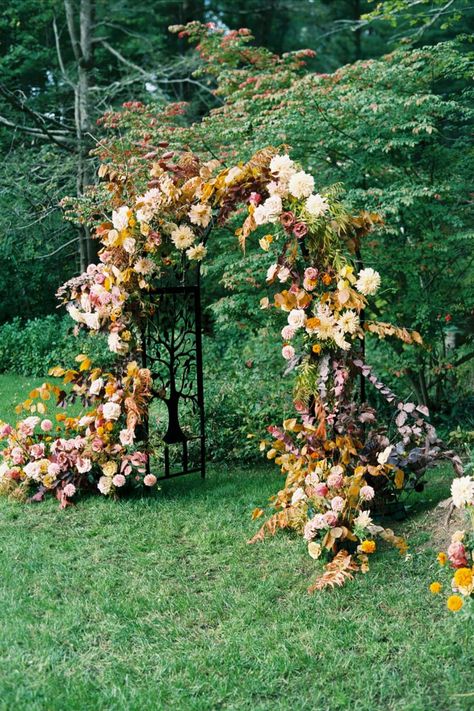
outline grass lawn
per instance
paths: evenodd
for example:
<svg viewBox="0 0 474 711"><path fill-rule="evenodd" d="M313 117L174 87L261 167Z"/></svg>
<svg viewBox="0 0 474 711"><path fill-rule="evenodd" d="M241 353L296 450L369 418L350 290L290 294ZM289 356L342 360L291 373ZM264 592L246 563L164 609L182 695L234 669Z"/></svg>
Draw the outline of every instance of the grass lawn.
<svg viewBox="0 0 474 711"><path fill-rule="evenodd" d="M300 540L283 533L264 544L246 546L246 540L256 529L249 512L275 490L279 478L272 467L243 467L226 463L212 465L205 482L194 476L166 483L157 495L116 502L99 497L86 499L62 512L55 501L26 506L0 499L0 660L0 709L9 711L138 710L276 709L336 711L410 710L423 711L470 709L474 707L473 650L459 621L427 589L437 570L429 536L422 528L434 503L448 493L448 469L439 469L416 505L416 512L406 523L394 527L409 534L412 554L405 560L389 548L373 558L371 573L356 579L341 590L308 596L305 589L317 570ZM0 377L0 417L4 417L14 395L23 391L24 380Z"/></svg>

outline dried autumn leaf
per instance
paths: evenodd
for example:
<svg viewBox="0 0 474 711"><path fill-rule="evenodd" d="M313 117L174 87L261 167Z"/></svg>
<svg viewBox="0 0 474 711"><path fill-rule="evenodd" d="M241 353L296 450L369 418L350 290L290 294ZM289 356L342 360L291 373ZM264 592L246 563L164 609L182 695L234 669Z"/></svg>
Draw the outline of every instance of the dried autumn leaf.
<svg viewBox="0 0 474 711"><path fill-rule="evenodd" d="M292 508L286 508L274 514L271 518L267 520L259 530L248 542L248 544L252 544L265 540L263 539L268 535L273 537L279 529L290 528L295 518L295 514Z"/></svg>
<svg viewBox="0 0 474 711"><path fill-rule="evenodd" d="M403 486L405 477L404 473L401 469L397 469L395 473L394 481L395 487L400 490Z"/></svg>
<svg viewBox="0 0 474 711"><path fill-rule="evenodd" d="M87 371L90 367L92 363L90 359L88 357L81 362L79 369L81 371Z"/></svg>
<svg viewBox="0 0 474 711"><path fill-rule="evenodd" d="M332 561L325 566L325 571L308 589L309 594L321 590L327 587L333 588L336 586L341 587L349 580L353 579L353 574L359 570L359 565L353 560L352 555L345 550L340 550L336 555Z"/></svg>

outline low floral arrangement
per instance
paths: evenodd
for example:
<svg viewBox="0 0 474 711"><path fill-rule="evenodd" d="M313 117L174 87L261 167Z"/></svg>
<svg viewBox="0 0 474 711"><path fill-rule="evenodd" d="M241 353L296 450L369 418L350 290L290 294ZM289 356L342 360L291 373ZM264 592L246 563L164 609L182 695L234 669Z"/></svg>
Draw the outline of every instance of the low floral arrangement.
<svg viewBox="0 0 474 711"><path fill-rule="evenodd" d="M465 476L453 480L451 488L452 502L455 507L464 511L466 516L466 528L455 532L452 536L450 544L446 551L438 553L438 562L441 567L449 566L454 571L450 583L451 592L446 601L447 608L453 612L462 612L462 616L474 621L474 478L470 476ZM438 581L433 581L430 586L430 591L437 596L443 589L443 584Z"/></svg>
<svg viewBox="0 0 474 711"><path fill-rule="evenodd" d="M87 488L112 496L132 484L156 485L156 476L149 471L150 447L145 428L151 398L163 396L153 387L152 373L140 365L144 319L161 305L153 291L167 272L195 265L205 258L213 225L222 225L245 210L245 220L236 233L243 250L250 235L259 229L259 246L272 257L266 279L273 296L261 299L262 309L278 308L287 318L281 332L286 372L295 371L295 416L267 429L273 440L260 444L286 477L285 486L272 501L276 511L251 541L257 541L281 528L294 528L305 538L310 556L326 560L326 570L311 589L341 584L357 570L368 570L368 557L375 551L377 535L406 551L406 543L389 529L376 525L370 512L373 504L416 482L426 469L441 458L450 458L459 474L463 471L458 457L446 451L427 420L427 408L399 401L391 390L378 380L364 360L364 341L367 334L398 337L407 344L423 344L419 333L366 318L367 301L380 289L381 277L374 269L361 265L360 240L382 222L377 214L351 215L340 200L340 186L315 191L315 180L286 154L267 147L244 164L225 168L216 160L204 161L187 149L169 148L165 141L152 149L145 143L132 160L109 144L97 151L103 161L98 173L103 183L79 204L66 203L69 214L90 225L101 245L97 263L59 289L59 296L78 328L107 333L109 349L117 355L115 373L103 373L80 354L76 370L53 369L51 375L63 378L64 388L46 384L32 393L19 410L27 415L14 426L2 424L0 434L5 446L1 451L0 488L11 495L38 500L53 492L65 507L79 490ZM387 428L377 423L376 412L358 397L357 382L366 378L396 409L396 437L389 438ZM80 400L83 406L81 414L60 413L55 424L45 416L46 402L53 395L61 406ZM110 127L115 128L116 117L110 116Z"/></svg>
<svg viewBox="0 0 474 711"><path fill-rule="evenodd" d="M139 367L135 361L128 362L125 372L118 376L111 373L103 373L93 366L83 354L76 358L79 364L79 370L65 371L61 368L54 368L51 374L57 377L63 376L64 386L69 392L50 383L45 383L31 392L28 399L17 408L17 412L27 412L27 416L17 422L14 427L8 424L0 425L0 439L4 444L1 454L3 460L0 466L0 491L11 495L15 498L39 501L49 492L56 495L62 507L67 506L79 490L96 490L105 495L120 489L129 483L151 487L157 483L156 475L146 472L147 454L134 446L136 432L150 396L150 372ZM47 416L47 402L53 398L61 405L79 399L91 405L78 416L62 413L56 414L54 423Z"/></svg>

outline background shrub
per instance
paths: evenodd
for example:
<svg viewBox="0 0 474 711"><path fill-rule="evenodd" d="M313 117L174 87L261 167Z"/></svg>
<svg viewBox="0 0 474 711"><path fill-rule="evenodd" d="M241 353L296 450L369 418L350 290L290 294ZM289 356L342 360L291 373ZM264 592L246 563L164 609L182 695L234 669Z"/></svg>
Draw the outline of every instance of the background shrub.
<svg viewBox="0 0 474 711"><path fill-rule="evenodd" d="M23 321L19 317L0 326L0 372L13 372L20 375L31 376L46 376L49 369L56 365L76 367L74 359L78 353L86 353L98 366L107 367L113 363L113 355L108 350L105 337L101 334L88 335L84 333L74 337L72 321L69 316L48 315L44 317Z"/></svg>

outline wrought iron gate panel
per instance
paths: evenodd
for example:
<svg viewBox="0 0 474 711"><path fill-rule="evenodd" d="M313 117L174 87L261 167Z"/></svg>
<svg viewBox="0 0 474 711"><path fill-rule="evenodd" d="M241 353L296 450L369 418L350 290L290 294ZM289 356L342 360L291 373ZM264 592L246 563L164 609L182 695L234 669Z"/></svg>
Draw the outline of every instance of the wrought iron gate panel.
<svg viewBox="0 0 474 711"><path fill-rule="evenodd" d="M197 472L204 478L205 474L205 443L200 288L199 272L197 270L194 283L165 286L154 289L152 294L156 299L156 311L145 320L142 337L142 359L145 367L150 369L153 381L152 400L145 428L150 452L147 465L148 472L152 472L160 480ZM161 421L157 412L161 405L162 433L154 426Z"/></svg>

